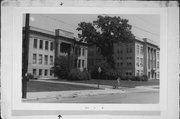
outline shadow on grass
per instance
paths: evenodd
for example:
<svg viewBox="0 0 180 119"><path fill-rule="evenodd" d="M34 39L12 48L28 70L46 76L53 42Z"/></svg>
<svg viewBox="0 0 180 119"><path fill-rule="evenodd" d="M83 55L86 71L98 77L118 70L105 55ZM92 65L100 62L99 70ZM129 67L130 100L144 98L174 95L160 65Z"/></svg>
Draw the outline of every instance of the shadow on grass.
<svg viewBox="0 0 180 119"><path fill-rule="evenodd" d="M59 83L55 84L57 83L42 82L33 81L29 81L27 84L27 92L38 92L53 91L63 91L78 90L91 90L96 89L98 88L86 86L73 85L69 84L61 84Z"/></svg>

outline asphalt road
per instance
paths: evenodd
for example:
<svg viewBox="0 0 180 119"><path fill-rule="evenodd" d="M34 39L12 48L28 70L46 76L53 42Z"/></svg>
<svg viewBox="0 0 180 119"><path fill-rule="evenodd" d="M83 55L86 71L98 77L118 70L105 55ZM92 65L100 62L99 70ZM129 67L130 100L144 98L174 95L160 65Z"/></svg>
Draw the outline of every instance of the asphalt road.
<svg viewBox="0 0 180 119"><path fill-rule="evenodd" d="M115 94L103 95L85 96L76 97L66 98L62 98L58 99L54 98L35 101L33 102L46 103L113 103L124 104L128 103L133 104L155 104L159 103L159 91L157 90L150 90L128 89L130 90L126 90L126 92L122 94Z"/></svg>

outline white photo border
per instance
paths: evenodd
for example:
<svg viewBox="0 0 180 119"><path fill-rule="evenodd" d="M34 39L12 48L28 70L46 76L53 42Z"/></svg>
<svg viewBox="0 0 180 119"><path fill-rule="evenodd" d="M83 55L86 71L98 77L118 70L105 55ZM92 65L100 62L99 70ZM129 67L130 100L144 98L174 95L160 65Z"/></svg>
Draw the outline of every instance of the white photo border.
<svg viewBox="0 0 180 119"><path fill-rule="evenodd" d="M24 110L46 110L47 104L48 106L48 110L86 110L85 106L86 107L90 107L91 111L95 109L91 107L96 107L96 110L102 110L100 107L104 107L103 108L104 111L110 110L108 111L115 110L133 110L154 111L154 110L158 111L162 109L166 109L166 105L165 107L166 101L166 93L167 88L165 88L167 84L167 76L161 74L167 74L166 70L164 69L167 69L165 64L167 64L166 60L161 61L160 64L160 104L75 104L69 103L71 104L61 103L50 104L44 103L46 104L28 103L22 103L21 92L21 79L21 75L18 74L22 74L21 69L21 62L22 60L20 56L22 55L22 47L18 47L23 45L22 44L22 15L25 13L38 13L47 14L45 13L52 14L56 13L61 14L155 14L159 14L161 18L159 19L161 19L160 24L161 22L161 34L165 34L166 30L165 26L166 22L164 19L166 17L165 15L165 11L161 9L155 8L106 8L108 7L104 8L103 7L99 8L93 8L83 7L79 8L67 7L65 8L16 8L12 11L14 11L13 16L13 70L13 76L14 78L12 83L13 91L12 95L13 103L13 109ZM160 40L160 59L167 59L167 46L167 40L165 36L166 35L161 35ZM166 39L165 42L161 42L163 40L161 39ZM162 78L164 79L162 83Z"/></svg>

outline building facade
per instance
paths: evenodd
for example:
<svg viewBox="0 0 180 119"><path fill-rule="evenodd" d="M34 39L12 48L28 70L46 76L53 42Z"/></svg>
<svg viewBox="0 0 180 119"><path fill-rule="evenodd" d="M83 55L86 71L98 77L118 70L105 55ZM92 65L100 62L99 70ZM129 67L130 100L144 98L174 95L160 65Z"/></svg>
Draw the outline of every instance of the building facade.
<svg viewBox="0 0 180 119"><path fill-rule="evenodd" d="M145 39L142 39L137 38L130 43L126 43L118 42L114 43L114 54L113 54L115 62L115 68L121 72L122 76L141 76L145 75L148 76L149 79L159 79L159 53L160 49L156 43L154 43L148 39L144 38ZM97 48L95 46L92 46L88 47L88 68L90 69L95 65L100 62L105 61L105 57L104 59L98 52Z"/></svg>
<svg viewBox="0 0 180 119"><path fill-rule="evenodd" d="M59 29L55 30L55 32L45 31L47 30L37 28L35 27L30 27L29 37L28 58L28 68L27 73L33 74L36 78L41 79L50 79L55 78L53 72L52 67L54 66L56 58L60 56L70 56L72 53L73 55L78 48L78 54L76 62L77 66L80 70L84 70L82 69L87 68L87 44L85 43L81 43L77 41L77 38L75 38L73 33Z"/></svg>

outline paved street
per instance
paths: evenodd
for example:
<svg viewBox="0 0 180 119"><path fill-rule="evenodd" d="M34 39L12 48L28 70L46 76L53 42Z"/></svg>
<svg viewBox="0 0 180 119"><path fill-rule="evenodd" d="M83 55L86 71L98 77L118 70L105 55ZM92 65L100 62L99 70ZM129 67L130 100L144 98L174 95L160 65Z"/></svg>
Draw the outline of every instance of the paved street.
<svg viewBox="0 0 180 119"><path fill-rule="evenodd" d="M139 104L150 104L159 103L159 90L157 89L152 89L138 88L128 89L130 88L128 88L122 89L126 92L122 93L107 94L93 95L79 96L59 98L49 98L47 99L33 100L29 102L48 103L120 103L118 104L125 103L129 103L134 104L132 103ZM26 101L28 102L30 101Z"/></svg>

